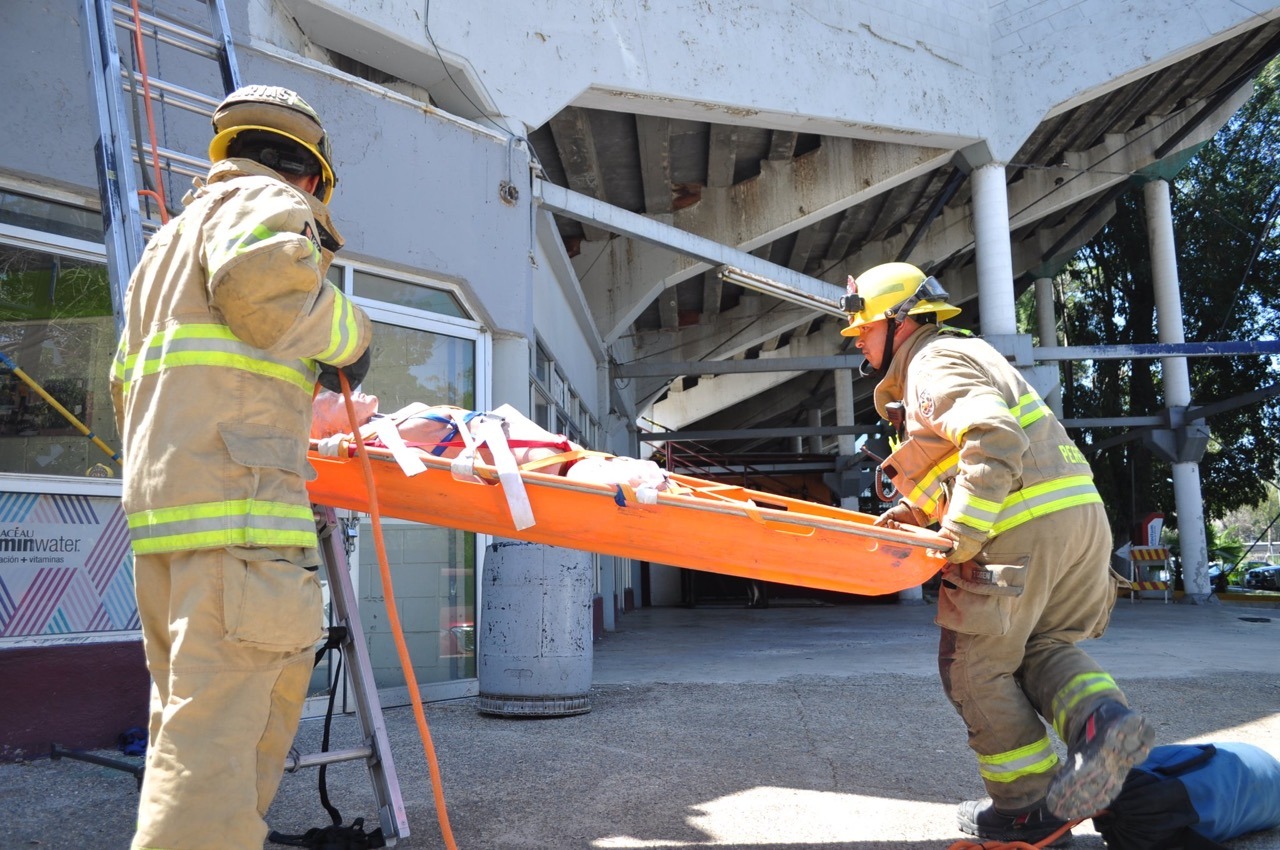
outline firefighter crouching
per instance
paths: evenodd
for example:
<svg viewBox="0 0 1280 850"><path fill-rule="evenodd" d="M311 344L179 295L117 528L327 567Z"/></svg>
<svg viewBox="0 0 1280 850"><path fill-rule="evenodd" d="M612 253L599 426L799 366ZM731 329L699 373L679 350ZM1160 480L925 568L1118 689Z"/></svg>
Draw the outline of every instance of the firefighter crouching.
<svg viewBox="0 0 1280 850"><path fill-rule="evenodd" d="M337 390L340 367L354 387L369 370L371 323L363 312L324 277L340 241L326 205L336 184L328 138L316 112L296 92L254 84L231 93L214 114L210 173L184 198L185 210L152 236L127 288L125 326L112 372L113 403L124 444L125 472L123 498L135 555L135 584L146 657L153 682L147 758L133 849L174 850L260 850L268 831L263 817L276 792L297 726L323 626L315 524L305 485L312 472L306 458L314 383Z"/></svg>
<svg viewBox="0 0 1280 850"><path fill-rule="evenodd" d="M879 414L889 420L889 405L901 402L905 409L896 448L882 466L904 498L876 522L938 526L954 542L939 590L937 622L941 627L939 669L944 691L964 720L989 799L961 803L957 814L961 831L987 840L1037 842L1071 821L1104 809L1118 793L1129 768L1142 760L1154 741L1154 729L1128 705L1117 683L1075 644L1103 634L1118 594L1109 566L1111 539L1109 525L1087 461L1036 391L993 347L969 333L938 324L960 312L937 281L907 263L887 263L852 278L842 304L850 319L841 335L854 337L865 358L864 373L880 378L873 397ZM1040 717L1069 745L1068 764L1061 764Z"/></svg>

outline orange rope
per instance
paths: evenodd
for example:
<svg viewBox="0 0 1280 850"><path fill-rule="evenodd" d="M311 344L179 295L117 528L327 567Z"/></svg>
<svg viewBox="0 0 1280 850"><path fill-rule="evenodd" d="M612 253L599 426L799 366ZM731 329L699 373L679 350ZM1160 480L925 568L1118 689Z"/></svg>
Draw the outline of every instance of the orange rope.
<svg viewBox="0 0 1280 850"><path fill-rule="evenodd" d="M162 223L167 223L169 219L167 205L163 200L164 186L161 173L152 104L150 84L146 63L138 0L132 0L134 42L144 91L144 103L149 133L149 139L152 152L152 162L156 184L156 192L144 191L138 193L156 195ZM145 169L145 163L139 164Z"/></svg>
<svg viewBox="0 0 1280 850"><path fill-rule="evenodd" d="M356 445L369 495L369 510L382 583L385 590L386 610L420 734L431 779L436 810L445 846L449 850L457 850L449 822L437 760L408 650L395 603L395 596L384 541L375 485L371 463L363 440L359 438L359 426L345 372L338 370L347 413L356 439Z"/></svg>
<svg viewBox="0 0 1280 850"><path fill-rule="evenodd" d="M1020 841L1005 842L991 841L986 842L963 839L950 844L948 850L1044 850L1070 830L1082 823L1089 818L1081 818L1076 820L1068 822L1045 838L1035 843Z"/></svg>

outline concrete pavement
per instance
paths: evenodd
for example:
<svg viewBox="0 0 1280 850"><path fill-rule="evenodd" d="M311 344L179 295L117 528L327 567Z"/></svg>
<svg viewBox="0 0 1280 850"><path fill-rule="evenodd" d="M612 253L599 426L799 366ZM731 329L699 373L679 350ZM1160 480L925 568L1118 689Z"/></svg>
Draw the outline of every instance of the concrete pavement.
<svg viewBox="0 0 1280 850"><path fill-rule="evenodd" d="M932 606L876 605L809 606L794 603L770 608L642 609L620 618L620 628L595 645L591 713L570 718L513 720L478 715L473 698L429 705L427 713L440 763L452 830L459 850L543 848L741 848L747 850L904 850L946 847L962 837L953 823L955 802L983 793L961 723L941 693L934 658L937 636ZM1125 687L1134 705L1155 720L1160 742L1241 740L1255 743L1280 756L1280 609L1231 604L1194 606L1119 601L1107 636L1085 646ZM127 848L137 800L133 777L76 761L0 764L0 848ZM419 738L409 708L385 712L412 833L397 845L408 850L443 847ZM286 776L268 820L286 834L329 823L317 797L314 769ZM372 799L364 767L345 763L329 767L329 796L347 818L372 816ZM1280 850L1280 830L1236 840L1238 850ZM1102 841L1087 824L1076 829L1075 848L1100 850ZM305 751L317 749L320 725L309 721L300 733ZM335 747L357 728L350 717L335 721Z"/></svg>

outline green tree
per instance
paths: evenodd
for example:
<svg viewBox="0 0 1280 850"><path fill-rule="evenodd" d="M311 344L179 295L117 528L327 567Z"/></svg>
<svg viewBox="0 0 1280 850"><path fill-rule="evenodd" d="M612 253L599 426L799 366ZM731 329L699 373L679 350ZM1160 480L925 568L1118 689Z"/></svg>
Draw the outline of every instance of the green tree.
<svg viewBox="0 0 1280 850"><path fill-rule="evenodd" d="M1258 78L1253 96L1171 181L1186 342L1274 339L1280 298L1280 60L1274 60ZM1121 345L1157 342L1154 294L1142 192L1133 190L1118 200L1116 214L1056 279L1058 308L1067 345ZM1234 509L1264 500L1266 482L1275 479L1280 468L1280 402L1274 397L1213 416L1208 422L1214 442L1200 464L1206 519L1220 519ZM1159 360L1110 360L1070 364L1064 376L1064 409L1068 418L1138 416L1157 414L1165 405ZM1136 439L1105 447L1093 456L1094 471L1117 532L1127 532L1133 521L1154 510L1166 513L1170 527L1176 525L1168 465ZM1273 357L1249 356L1188 359L1194 405L1229 399L1278 383L1280 374ZM1083 446L1100 445L1124 429L1093 428L1078 435Z"/></svg>

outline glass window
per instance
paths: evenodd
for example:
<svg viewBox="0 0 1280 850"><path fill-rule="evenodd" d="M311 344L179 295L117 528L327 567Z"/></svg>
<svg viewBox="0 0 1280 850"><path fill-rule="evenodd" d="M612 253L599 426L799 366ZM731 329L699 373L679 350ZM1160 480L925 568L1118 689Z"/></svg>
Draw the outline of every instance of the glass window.
<svg viewBox="0 0 1280 850"><path fill-rule="evenodd" d="M470 318L457 298L450 292L407 281L394 279L359 269L353 269L353 295L398 306L458 318Z"/></svg>
<svg viewBox="0 0 1280 850"><path fill-rule="evenodd" d="M471 409L476 407L476 377L475 344L472 340L375 321L372 346L373 350L371 368L362 386L363 391L378 396L380 412L389 413L415 402L431 405L446 404Z"/></svg>
<svg viewBox="0 0 1280 850"><path fill-rule="evenodd" d="M541 343L537 343L535 349L535 360L531 396L535 422L553 433L561 433L587 448L595 446L599 436L599 428L585 403L555 366L555 362Z"/></svg>
<svg viewBox="0 0 1280 850"><path fill-rule="evenodd" d="M400 612L406 641L414 661L414 672L420 686L476 677L475 638L475 535L469 532L408 522L384 521L383 530L388 551L397 553L393 569L395 601ZM371 521L360 521L361 547L358 593L364 603L361 607L375 679L380 689L405 687L404 677L391 631L381 624L384 615L381 608L387 598L375 552Z"/></svg>
<svg viewBox="0 0 1280 850"><path fill-rule="evenodd" d="M90 242L101 243L103 239L102 217L98 212L29 196L4 191L0 191L0 223Z"/></svg>
<svg viewBox="0 0 1280 850"><path fill-rule="evenodd" d="M419 684L441 684L475 677L475 568L477 557L476 533L384 518L383 529L396 597ZM371 368L360 389L377 397L380 412L391 413L415 402L475 409L479 402L476 337L447 333L442 324L425 317L400 321L402 304L397 301L395 314L370 306L374 321ZM375 677L386 705L402 705L407 698L399 657L384 621L385 599L370 520L360 518L358 596ZM357 280L363 272L353 270Z"/></svg>
<svg viewBox="0 0 1280 850"><path fill-rule="evenodd" d="M550 387L551 359L543 347L539 343L536 347L535 360L535 379L545 387Z"/></svg>
<svg viewBox="0 0 1280 850"><path fill-rule="evenodd" d="M0 348L30 379L114 450L120 448L107 379L117 343L107 270L102 263L68 257L55 252L0 244ZM28 384L7 368L0 370L0 472L39 475L84 476L104 463L114 474L116 463Z"/></svg>

